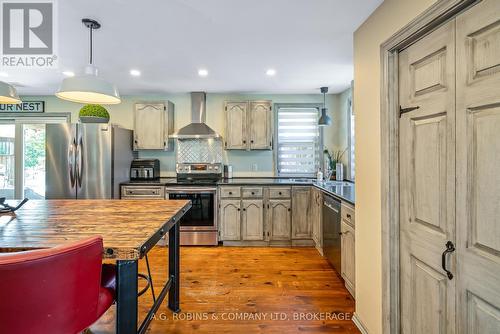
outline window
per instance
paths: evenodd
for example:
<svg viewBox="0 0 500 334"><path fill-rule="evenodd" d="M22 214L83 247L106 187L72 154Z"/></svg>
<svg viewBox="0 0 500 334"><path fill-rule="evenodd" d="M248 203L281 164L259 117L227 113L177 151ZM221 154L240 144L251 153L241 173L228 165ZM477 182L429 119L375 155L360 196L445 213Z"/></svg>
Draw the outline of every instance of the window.
<svg viewBox="0 0 500 334"><path fill-rule="evenodd" d="M322 139L322 132L317 124L319 115L320 104L277 104L275 110L277 110L276 123L277 149L276 163L278 176L288 176L311 177L315 176L320 164Z"/></svg>
<svg viewBox="0 0 500 334"><path fill-rule="evenodd" d="M9 199L26 197L32 199L43 199L45 195L45 124L50 123L57 123L69 121L69 115L65 114L38 116L31 117L26 115L10 117L11 113L9 116L0 115L0 197L5 197Z"/></svg>
<svg viewBox="0 0 500 334"><path fill-rule="evenodd" d="M348 179L355 181L355 116L353 111L352 102L352 97L348 99L348 112L347 110L348 116L347 118L348 122L348 145L349 151L348 149L349 154L348 159Z"/></svg>

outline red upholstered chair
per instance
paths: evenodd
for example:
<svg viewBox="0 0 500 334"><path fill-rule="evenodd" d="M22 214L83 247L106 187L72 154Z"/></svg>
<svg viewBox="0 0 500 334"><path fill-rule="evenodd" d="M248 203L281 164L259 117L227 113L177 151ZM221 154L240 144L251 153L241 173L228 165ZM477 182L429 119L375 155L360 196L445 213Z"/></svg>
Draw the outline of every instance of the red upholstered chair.
<svg viewBox="0 0 500 334"><path fill-rule="evenodd" d="M8 253L0 254L0 333L18 334L57 333L66 334L79 333L92 324L111 306L115 298L115 271L113 265L102 265L103 242L101 237L95 237L89 239L53 248L15 253Z"/></svg>

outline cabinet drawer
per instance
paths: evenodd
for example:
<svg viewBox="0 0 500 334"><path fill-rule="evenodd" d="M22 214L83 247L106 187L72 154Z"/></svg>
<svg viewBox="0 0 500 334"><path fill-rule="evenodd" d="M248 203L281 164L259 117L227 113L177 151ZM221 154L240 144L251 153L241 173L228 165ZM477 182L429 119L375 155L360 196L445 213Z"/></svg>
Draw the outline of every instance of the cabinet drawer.
<svg viewBox="0 0 500 334"><path fill-rule="evenodd" d="M341 216L343 220L344 221L349 224L353 227L355 226L355 213L354 208L349 205L342 203L341 208Z"/></svg>
<svg viewBox="0 0 500 334"><path fill-rule="evenodd" d="M260 187L242 187L241 191L242 195L242 197L247 198L261 198L263 195L263 189Z"/></svg>
<svg viewBox="0 0 500 334"><path fill-rule="evenodd" d="M290 198L291 196L291 189L288 187L271 187L273 188L269 188L269 198Z"/></svg>
<svg viewBox="0 0 500 334"><path fill-rule="evenodd" d="M122 189L122 198L155 198L164 199L164 187L160 186L150 187L137 187L123 186Z"/></svg>
<svg viewBox="0 0 500 334"><path fill-rule="evenodd" d="M220 190L220 196L223 198L237 198L241 197L241 191L240 187L221 187Z"/></svg>

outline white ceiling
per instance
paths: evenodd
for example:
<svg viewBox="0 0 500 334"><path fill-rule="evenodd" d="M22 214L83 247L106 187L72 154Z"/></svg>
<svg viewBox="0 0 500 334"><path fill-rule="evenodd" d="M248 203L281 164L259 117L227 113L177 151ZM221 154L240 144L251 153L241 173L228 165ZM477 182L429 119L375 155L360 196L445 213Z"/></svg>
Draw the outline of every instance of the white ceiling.
<svg viewBox="0 0 500 334"><path fill-rule="evenodd" d="M94 61L103 77L117 84L122 95L196 91L219 92L254 92L299 93L318 92L319 86L329 86L331 92L336 93L348 87L353 75L353 32L383 0L156 0L138 1L116 0L79 0L59 1L57 19L59 68L55 70L26 70L0 69L7 72L9 76L0 80L18 83L20 94L53 94L64 77L61 72L70 70L79 74L88 60L88 30L80 23L83 17L97 19L103 25L94 35ZM142 71L141 77L131 77L128 71L133 68ZM200 68L208 69L209 75L202 79L197 73ZM275 77L268 77L265 73L269 67L277 70Z"/></svg>

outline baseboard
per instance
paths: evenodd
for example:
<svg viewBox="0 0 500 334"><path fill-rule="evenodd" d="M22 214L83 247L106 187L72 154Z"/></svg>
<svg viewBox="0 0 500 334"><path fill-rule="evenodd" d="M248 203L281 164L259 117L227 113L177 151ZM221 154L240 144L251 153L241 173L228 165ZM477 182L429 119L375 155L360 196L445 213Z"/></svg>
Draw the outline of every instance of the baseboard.
<svg viewBox="0 0 500 334"><path fill-rule="evenodd" d="M363 334L368 334L368 332L366 328L363 324L359 318L356 313L354 313L352 319L352 320L356 326L360 331Z"/></svg>

